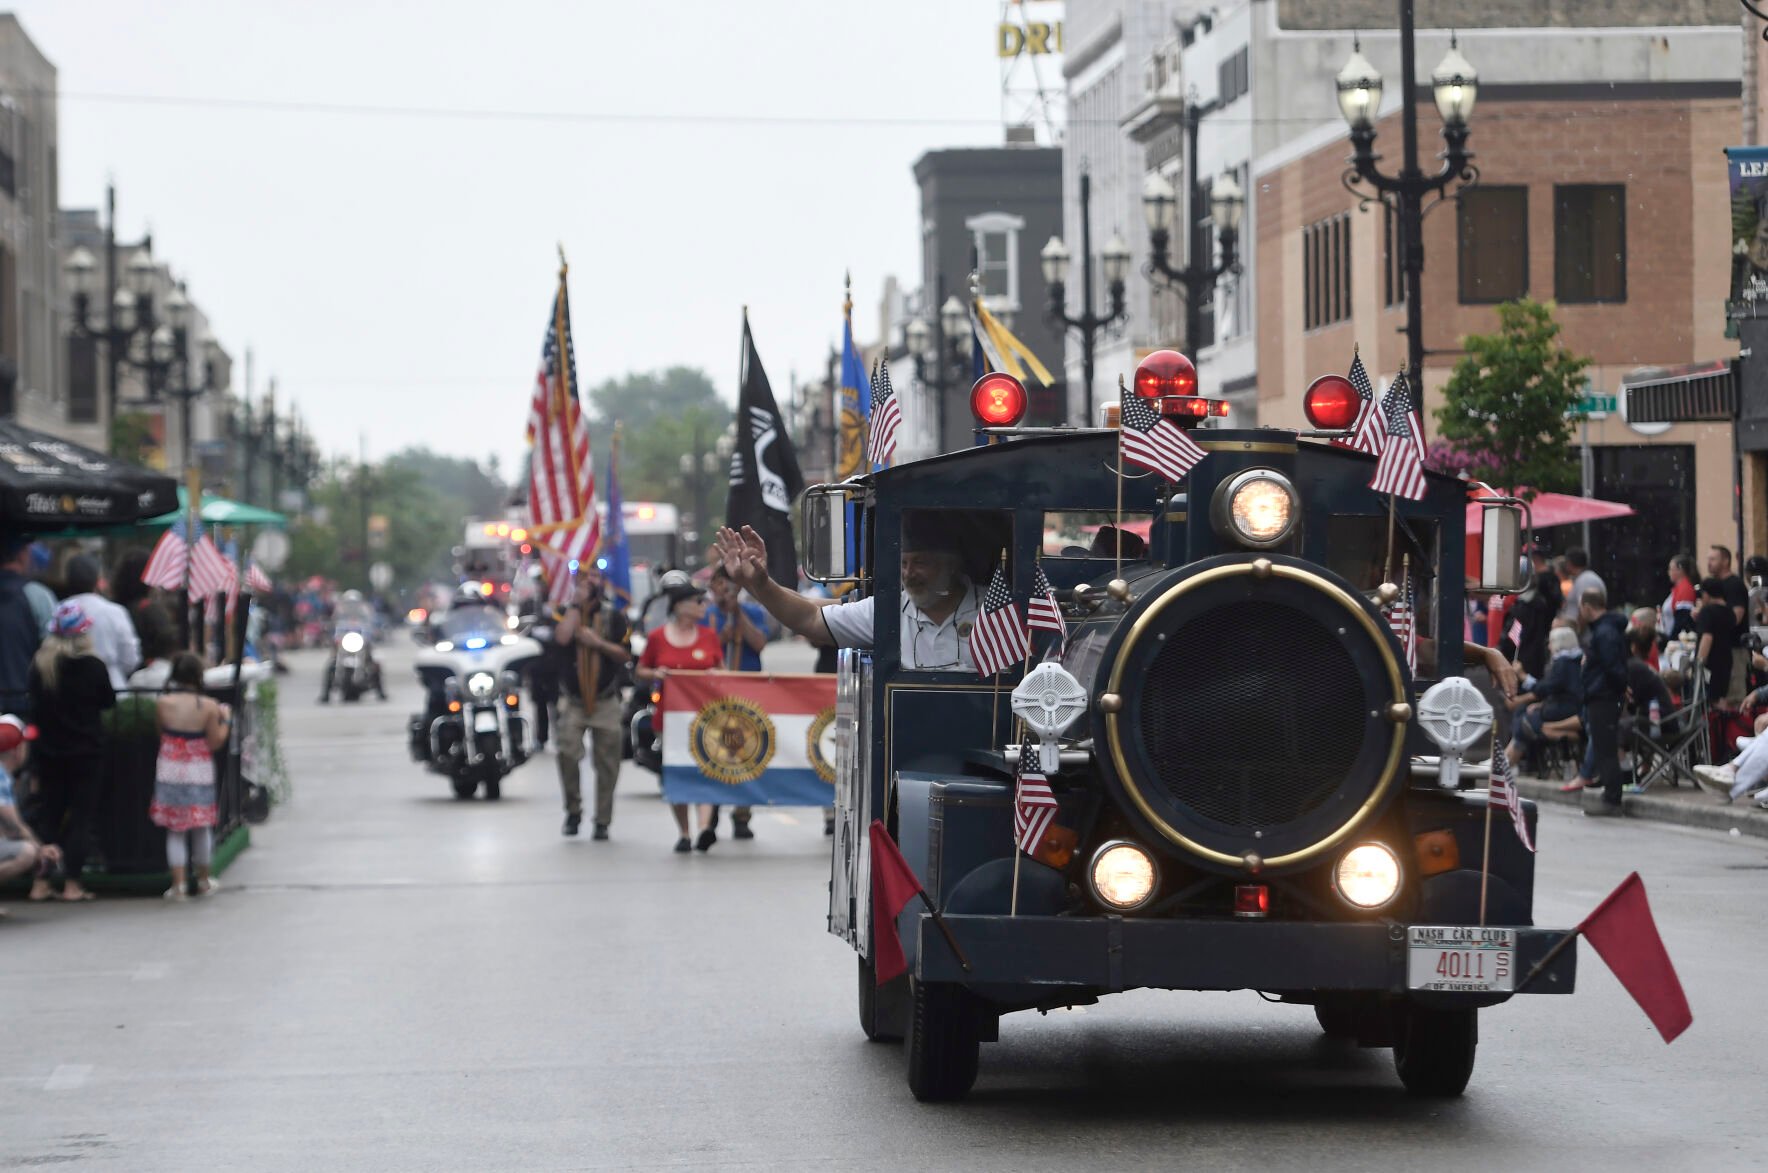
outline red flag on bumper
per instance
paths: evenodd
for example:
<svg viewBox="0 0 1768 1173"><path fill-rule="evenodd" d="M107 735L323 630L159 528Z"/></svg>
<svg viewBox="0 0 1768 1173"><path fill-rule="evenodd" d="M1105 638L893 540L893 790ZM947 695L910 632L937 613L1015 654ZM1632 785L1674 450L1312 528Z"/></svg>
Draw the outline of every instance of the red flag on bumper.
<svg viewBox="0 0 1768 1173"><path fill-rule="evenodd" d="M1689 1004L1655 924L1640 875L1633 873L1585 919L1579 928L1668 1043L1680 1035L1693 1022Z"/></svg>
<svg viewBox="0 0 1768 1173"><path fill-rule="evenodd" d="M922 891L922 887L881 821L874 819L869 828L872 888L872 952L876 981L881 985L907 971L907 964L897 930L897 916Z"/></svg>

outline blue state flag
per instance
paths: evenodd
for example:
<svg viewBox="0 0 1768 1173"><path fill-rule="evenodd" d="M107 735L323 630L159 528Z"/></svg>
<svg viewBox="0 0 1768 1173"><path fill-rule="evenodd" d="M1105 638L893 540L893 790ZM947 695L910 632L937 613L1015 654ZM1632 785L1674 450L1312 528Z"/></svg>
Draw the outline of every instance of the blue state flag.
<svg viewBox="0 0 1768 1173"><path fill-rule="evenodd" d="M871 471L865 460L866 442L865 432L871 416L870 386L865 368L853 340L851 317L850 313L844 316L843 347L838 395L840 405L839 438L836 469L838 479L844 479L859 473Z"/></svg>
<svg viewBox="0 0 1768 1173"><path fill-rule="evenodd" d="M617 446L610 458L607 480L607 520L602 530L602 545L597 565L604 575L607 591L617 607L629 608L633 602L630 546L624 523L623 502L617 474Z"/></svg>

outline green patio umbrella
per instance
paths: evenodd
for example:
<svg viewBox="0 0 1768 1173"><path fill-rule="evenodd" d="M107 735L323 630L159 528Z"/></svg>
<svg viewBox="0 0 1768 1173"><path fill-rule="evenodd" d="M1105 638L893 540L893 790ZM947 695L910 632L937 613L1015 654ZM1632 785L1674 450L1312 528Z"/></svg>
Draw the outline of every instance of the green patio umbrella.
<svg viewBox="0 0 1768 1173"><path fill-rule="evenodd" d="M286 528L288 518L281 513L225 498L203 494L200 512L201 519L204 523L226 525L267 525ZM188 506L188 495L184 486L178 486L179 508L175 511L141 521L140 527L168 528L182 518Z"/></svg>

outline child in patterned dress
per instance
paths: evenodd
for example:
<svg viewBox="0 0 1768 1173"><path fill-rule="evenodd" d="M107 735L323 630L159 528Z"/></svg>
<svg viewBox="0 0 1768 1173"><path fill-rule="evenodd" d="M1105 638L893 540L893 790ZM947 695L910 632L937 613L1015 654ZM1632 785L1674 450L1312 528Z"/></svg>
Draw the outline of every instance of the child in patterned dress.
<svg viewBox="0 0 1768 1173"><path fill-rule="evenodd" d="M173 883L164 898L178 903L188 899L187 867L195 863L199 896L213 893L219 885L210 875L213 846L213 830L218 821L213 753L227 743L230 718L229 707L203 695L203 663L198 656L185 651L174 656L164 694L156 702L161 737L154 794L149 813L151 821L167 830L167 857Z"/></svg>

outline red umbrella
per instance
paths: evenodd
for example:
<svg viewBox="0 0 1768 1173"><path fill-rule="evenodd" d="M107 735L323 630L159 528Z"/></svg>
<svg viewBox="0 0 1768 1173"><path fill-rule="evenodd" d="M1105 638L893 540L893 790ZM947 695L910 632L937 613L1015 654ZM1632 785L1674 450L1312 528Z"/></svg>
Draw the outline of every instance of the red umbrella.
<svg viewBox="0 0 1768 1173"><path fill-rule="evenodd" d="M1604 520L1635 515L1636 511L1630 506L1621 503L1557 493L1539 493L1529 504L1532 523L1536 529L1588 521ZM1466 506L1466 531L1470 535L1482 532L1484 511L1475 498Z"/></svg>

